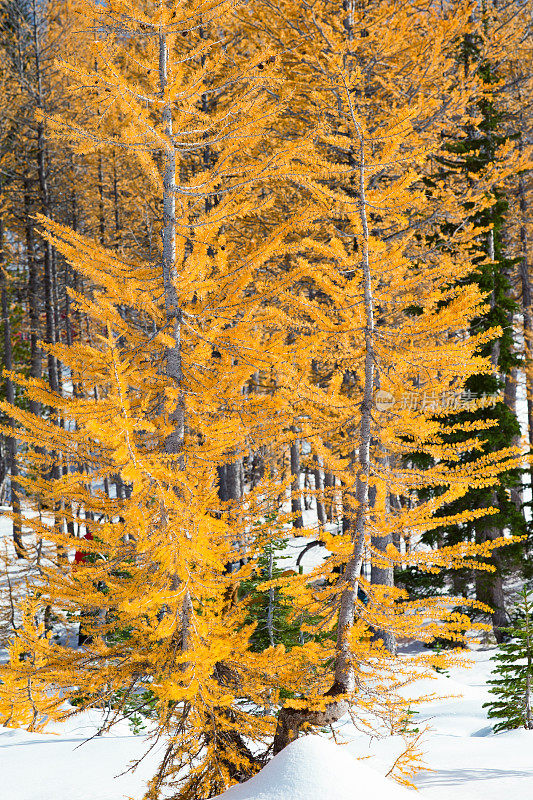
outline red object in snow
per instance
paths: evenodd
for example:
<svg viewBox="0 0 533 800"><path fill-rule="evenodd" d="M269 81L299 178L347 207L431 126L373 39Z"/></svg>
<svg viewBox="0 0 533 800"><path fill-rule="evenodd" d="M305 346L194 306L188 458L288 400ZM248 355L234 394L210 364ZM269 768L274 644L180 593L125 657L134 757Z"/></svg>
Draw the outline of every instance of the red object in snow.
<svg viewBox="0 0 533 800"><path fill-rule="evenodd" d="M78 564L86 561L86 553L82 551L77 550L74 559L74 563ZM94 539L93 534L89 532L85 534L83 538L90 541Z"/></svg>

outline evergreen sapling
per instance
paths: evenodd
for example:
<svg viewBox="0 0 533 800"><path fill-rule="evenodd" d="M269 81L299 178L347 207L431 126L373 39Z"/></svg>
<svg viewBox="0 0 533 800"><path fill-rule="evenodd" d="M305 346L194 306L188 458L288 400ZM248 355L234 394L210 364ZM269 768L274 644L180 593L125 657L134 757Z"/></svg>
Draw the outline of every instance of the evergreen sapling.
<svg viewBox="0 0 533 800"><path fill-rule="evenodd" d="M493 726L494 732L524 727L529 730L533 730L532 699L531 695L533 679L533 593L523 587L513 623L505 629L509 639L501 644L492 659L494 661L493 678L488 681L493 698L482 706L488 708L487 717L498 720Z"/></svg>

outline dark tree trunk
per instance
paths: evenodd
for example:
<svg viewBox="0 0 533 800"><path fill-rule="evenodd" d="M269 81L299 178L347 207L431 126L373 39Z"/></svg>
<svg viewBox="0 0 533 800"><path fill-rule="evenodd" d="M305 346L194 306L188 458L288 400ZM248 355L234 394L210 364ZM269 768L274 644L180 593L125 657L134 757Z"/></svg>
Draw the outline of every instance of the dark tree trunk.
<svg viewBox="0 0 533 800"><path fill-rule="evenodd" d="M527 218L528 210L524 179L520 174L518 184L520 215L520 235L521 249L520 272L524 337L526 364L526 390L527 402L528 436L530 452L533 452L533 383L530 374L532 366L531 352L533 345L533 292L530 275L530 254L528 237ZM533 472L530 468L530 482L533 493Z"/></svg>
<svg viewBox="0 0 533 800"><path fill-rule="evenodd" d="M375 586L394 587L394 570L392 564L386 566L376 563L376 555L379 559L381 553L385 554L387 546L392 543L392 533L390 532L383 536L375 535L372 536L372 548L379 552L372 556L371 567L371 584ZM390 630L380 629L374 631L374 638L382 641L385 648L393 655L396 651L396 639L394 635ZM369 494L369 506L374 507L376 491L373 486Z"/></svg>
<svg viewBox="0 0 533 800"><path fill-rule="evenodd" d="M13 540L17 558L25 558L27 554L22 541L22 523L20 501L20 488L18 482L17 441L14 434L15 428L15 421L10 418L10 424L13 434L8 436L6 440L11 481L11 500L13 511ZM6 271L6 262L4 248L4 232L3 221L0 217L0 274L1 296L2 316L4 332L4 368L10 372L13 368L11 331ZM6 400L11 406L15 406L15 395L13 382L10 376L6 376L5 382Z"/></svg>
<svg viewBox="0 0 533 800"><path fill-rule="evenodd" d="M251 470L251 489L255 488L261 481L264 475L265 465L265 449L263 446L261 449L256 451L253 453Z"/></svg>
<svg viewBox="0 0 533 800"><path fill-rule="evenodd" d="M392 531L383 536L373 531L371 538L372 547L375 552L371 556L370 581L373 586L394 587L394 569L392 563L383 564L381 554L385 554L388 545L393 543ZM391 631L384 629L374 629L374 639L381 640L385 648L392 654L396 653L396 638ZM376 486L369 487L368 500L370 509L375 508L377 493ZM389 458L381 458L380 462L383 468L387 468L391 465ZM391 497L387 494L386 503L387 511L391 511ZM373 523L375 526L376 520L374 515Z"/></svg>
<svg viewBox="0 0 533 800"><path fill-rule="evenodd" d="M39 274L35 250L35 241L33 223L31 217L32 213L30 187L30 179L24 178L24 204L26 251L28 274L28 298L30 329L30 377L40 380L42 373L42 351L38 344L41 337L40 324L40 305ZM29 409L34 415L40 416L40 403L36 400L29 400Z"/></svg>
<svg viewBox="0 0 533 800"><path fill-rule="evenodd" d="M333 494L333 490L335 486L335 477L333 473L326 470L324 474L324 485L326 497L326 514L329 521L333 522L334 511Z"/></svg>
<svg viewBox="0 0 533 800"><path fill-rule="evenodd" d="M314 460L316 464L314 471L315 490L317 515L318 521L322 526L325 525L327 520L323 497L324 483L322 476L322 473L318 456L314 455Z"/></svg>
<svg viewBox="0 0 533 800"><path fill-rule="evenodd" d="M115 232L116 242L118 245L118 235L121 227L120 222L120 215L118 193L118 180L116 158L116 153L113 151L113 196L114 218Z"/></svg>
<svg viewBox="0 0 533 800"><path fill-rule="evenodd" d="M503 564L497 547L486 561L491 565L495 567L495 571L475 570L475 581L476 599L488 605L493 609L492 616L493 631L497 643L502 643L505 633L502 629L509 625L509 618L506 611L505 602L505 596L503 584ZM479 530L475 540L481 543L492 541L502 536L502 531L495 527L488 527ZM497 496L493 495L490 504L497 508L499 504Z"/></svg>
<svg viewBox="0 0 533 800"><path fill-rule="evenodd" d="M514 366L505 376L504 401L506 405L517 418L517 387L518 369ZM513 486L510 491L511 498L518 510L521 508L523 502L521 486ZM511 443L514 447L520 445L520 436L516 434Z"/></svg>
<svg viewBox="0 0 533 800"><path fill-rule="evenodd" d="M243 465L242 459L237 459L224 465L217 466L218 482L218 493L219 499L223 502L232 501L239 502L242 498L244 494ZM241 561L237 560L226 564L226 571L230 573L239 568ZM235 542L235 546L239 547L239 542Z"/></svg>
<svg viewBox="0 0 533 800"><path fill-rule="evenodd" d="M290 451L291 473L293 477L291 485L291 512L297 515L293 520L293 528L298 529L303 528L302 507L300 485L300 441L297 439L291 443Z"/></svg>

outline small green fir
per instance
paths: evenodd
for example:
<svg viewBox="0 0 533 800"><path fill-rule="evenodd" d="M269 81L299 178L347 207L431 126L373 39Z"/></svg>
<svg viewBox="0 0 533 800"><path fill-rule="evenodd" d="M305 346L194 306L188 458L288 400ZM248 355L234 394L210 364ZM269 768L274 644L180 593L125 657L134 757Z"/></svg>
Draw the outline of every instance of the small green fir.
<svg viewBox="0 0 533 800"><path fill-rule="evenodd" d="M488 717L498 721L493 726L494 732L519 728L533 729L532 697L533 681L533 594L524 587L515 610L514 623L505 629L508 639L499 645L497 652L492 659L494 663L493 678L488 681L493 699L483 705L488 708Z"/></svg>

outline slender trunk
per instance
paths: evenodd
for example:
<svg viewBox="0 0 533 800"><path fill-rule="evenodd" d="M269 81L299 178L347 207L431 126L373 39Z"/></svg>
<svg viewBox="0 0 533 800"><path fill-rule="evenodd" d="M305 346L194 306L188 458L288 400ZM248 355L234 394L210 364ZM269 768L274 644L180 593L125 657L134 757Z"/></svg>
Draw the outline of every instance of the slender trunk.
<svg viewBox="0 0 533 800"><path fill-rule="evenodd" d="M533 377L530 373L532 369L531 349L533 345L533 292L531 284L529 259L530 257L527 222L527 200L523 175L519 175L518 185L520 216L520 238L521 246L520 275L522 294L522 303L524 343L526 362L526 388L527 402L528 436L530 451L533 452ZM530 469L530 481L533 493L533 471Z"/></svg>
<svg viewBox="0 0 533 800"><path fill-rule="evenodd" d="M118 180L116 160L116 154L117 153L113 152L113 203L114 213L115 235L117 245L118 243L118 236L120 229L120 216L119 211L118 188Z"/></svg>
<svg viewBox="0 0 533 800"><path fill-rule="evenodd" d="M268 591L267 622L267 629L270 646L274 646L274 613L275 589L271 587ZM274 561L274 554L273 547L271 547L269 555L268 572L268 580L272 580Z"/></svg>
<svg viewBox="0 0 533 800"><path fill-rule="evenodd" d="M22 541L22 524L20 502L20 488L18 482L17 441L14 435L15 421L10 418L10 426L13 431L13 435L9 435L6 439L11 480L11 500L13 511L13 539L17 558L25 558L27 554ZM0 216L0 271L2 316L4 332L4 366L7 371L13 370L11 332L6 271L6 262L4 250L4 233L3 220ZM6 400L11 406L15 406L15 397L13 381L10 376L6 376L5 382Z"/></svg>
<svg viewBox="0 0 533 800"><path fill-rule="evenodd" d="M374 315L371 276L368 247L369 237L366 206L364 160L364 139L360 133L359 168L359 205L362 230L361 243L365 322L365 353L363 399L358 439L358 469L355 496L357 506L354 520L353 551L344 576L345 586L341 598L337 634L335 672L335 682L341 692L352 692L354 687L354 678L349 645L349 634L353 625L359 577L362 564L368 504L368 483L370 467L371 415L375 379L374 366Z"/></svg>
<svg viewBox="0 0 533 800"><path fill-rule="evenodd" d="M527 652L527 672L526 685L525 708L525 727L529 730L533 729L533 720L531 698L531 676L533 673L533 643L531 637L531 621L529 600L526 592L524 597L525 617L526 644Z"/></svg>
<svg viewBox="0 0 533 800"><path fill-rule="evenodd" d="M244 493L243 470L243 464L242 459L234 459L226 464L217 466L218 480L218 493L219 499L223 502L232 500L238 503L242 498ZM226 573L230 573L239 568L241 564L240 560L226 562L225 569ZM240 548L240 541L234 541L234 547Z"/></svg>
<svg viewBox="0 0 533 800"><path fill-rule="evenodd" d="M526 723L525 727L529 730L533 729L533 721L531 705L531 675L528 670L526 681L526 694L525 699Z"/></svg>
<svg viewBox="0 0 533 800"><path fill-rule="evenodd" d="M71 347L73 343L73 339L71 315L71 307L70 298L68 290L70 287L70 282L71 271L69 263L65 260L64 278L65 286L64 304L65 322L65 340L68 347Z"/></svg>
<svg viewBox="0 0 533 800"><path fill-rule="evenodd" d="M103 161L101 152L99 153L98 160L98 167L97 172L99 204L99 242L103 247L105 243L105 218L104 195Z"/></svg>
<svg viewBox="0 0 533 800"><path fill-rule="evenodd" d="M326 514L329 521L333 523L334 509L333 496L333 492L335 485L335 477L333 473L327 470L326 470L324 474L324 488L327 490L331 490L326 492Z"/></svg>
<svg viewBox="0 0 533 800"><path fill-rule="evenodd" d="M54 315L54 342L59 343L61 339L60 308L59 299L58 271L57 268L57 251L52 247L51 275L52 283L53 313ZM56 358L57 392L62 393L63 376L62 373L62 364L60 360Z"/></svg>
<svg viewBox="0 0 533 800"><path fill-rule="evenodd" d="M517 417L517 388L518 370L514 366L505 376L504 401L505 405L511 410L515 417ZM522 495L522 490L521 486L513 486L510 491L511 499L519 511L523 503ZM513 437L511 444L513 446L519 446L520 442L520 435L518 434Z"/></svg>
<svg viewBox="0 0 533 800"><path fill-rule="evenodd" d="M503 628L510 624L505 605L505 594L503 584L503 562L497 547L486 561L496 568L493 573L485 570L476 570L475 579L476 599L492 607L492 620L494 635L498 643L502 643L504 636ZM486 527L479 530L475 540L479 543L485 543L501 537L502 531L495 527ZM494 492L488 504L497 508L499 504L497 496Z"/></svg>
<svg viewBox="0 0 533 800"><path fill-rule="evenodd" d="M166 34L161 27L159 33L159 80L160 96L164 103L162 111L162 125L166 140L163 153L163 214L161 270L163 279L166 322L175 344L166 348L165 373L170 382L178 391L178 399L174 409L168 414L172 428L164 443L164 450L166 454L174 457L173 462L176 468L183 466L181 457L184 437L184 400L182 388L181 330L182 314L175 285L176 277L176 151L173 141L172 116L172 103L166 96L168 77L168 60L169 54ZM193 610L190 594L187 590L183 599L181 615L181 651L190 650L190 629ZM171 589L177 589L178 578L174 575L171 580Z"/></svg>
<svg viewBox="0 0 533 800"><path fill-rule="evenodd" d="M392 543L392 532L389 531L386 535L372 535L372 548L376 552L372 554L371 567L371 585L376 586L394 587L394 571L392 563L386 566L376 563L377 558L378 560L386 559L386 550L388 545ZM396 640L394 635L391 631L384 629L374 630L374 638L382 641L384 646L389 652L394 654L396 651ZM370 505L374 506L376 490L373 486L373 496Z"/></svg>
<svg viewBox="0 0 533 800"><path fill-rule="evenodd" d="M251 474L251 489L255 488L261 481L264 475L265 467L266 449L263 445L259 450L253 452Z"/></svg>
<svg viewBox="0 0 533 800"><path fill-rule="evenodd" d="M293 477L291 485L291 512L296 515L292 522L294 530L303 528L302 507L300 485L300 442L297 438L290 446L290 455L291 473Z"/></svg>
<svg viewBox="0 0 533 800"><path fill-rule="evenodd" d="M353 545L352 554L342 578L344 587L340 598L334 668L334 683L325 695L333 698L354 692L355 680L350 647L350 633L354 623L359 579L363 558L368 508L368 481L370 473L371 414L375 381L374 326L374 307L368 244L369 238L366 204L364 142L363 134L356 125L360 143L358 165L359 187L359 215L362 229L361 242L361 266L364 294L365 331L364 336L365 349L363 397L361 407L361 417L358 434L358 467L355 492L356 508L353 531ZM276 754L298 736L302 724L329 725L338 720L348 709L348 701L343 698L329 702L324 711L314 711L310 709L293 709L285 707L280 710L273 748Z"/></svg>
<svg viewBox="0 0 533 800"><path fill-rule="evenodd" d="M303 504L304 510L309 511L312 507L312 496L308 493L312 490L310 478L310 471L308 465L304 469L304 481Z"/></svg>
<svg viewBox="0 0 533 800"><path fill-rule="evenodd" d="M174 410L170 415L172 430L165 442L165 453L178 456L182 449L184 433L184 403L182 389L181 331L182 314L175 287L176 273L176 186L175 182L176 164L176 152L173 142L172 117L172 106L168 99L163 106L162 117L163 128L166 140L164 151L163 190L162 269L164 289L166 320L175 344L166 349L166 374L170 381L179 391L179 399ZM164 31L160 28L159 37L159 81L161 98L165 100L168 77L168 47Z"/></svg>
<svg viewBox="0 0 533 800"><path fill-rule="evenodd" d="M350 497L347 491L343 490L341 495L342 499L342 534L350 534L352 527L352 516L350 506ZM345 487L345 483L341 481L341 486Z"/></svg>
<svg viewBox="0 0 533 800"><path fill-rule="evenodd" d="M317 515L318 521L322 526L326 524L327 518L324 503L324 485L319 457L315 455L314 459L316 464L314 471L315 491Z"/></svg>
<svg viewBox="0 0 533 800"><path fill-rule="evenodd" d="M46 342L53 345L56 341L54 305L52 245L47 240L44 246L44 288L46 327ZM46 144L44 132L44 123L40 119L37 123L37 168L40 190L41 209L43 216L50 217L50 193L49 189ZM36 0L32 0L34 53L36 73L37 106L40 111L44 111L43 88L41 60L41 51L39 33L38 14ZM50 388L54 391L58 391L58 377L56 359L52 354L48 352L48 372Z"/></svg>
<svg viewBox="0 0 533 800"><path fill-rule="evenodd" d="M42 372L42 351L38 344L41 337L40 326L40 304L39 277L35 249L35 243L33 223L31 217L32 213L30 187L29 178L24 178L24 203L26 251L28 274L28 297L30 328L30 377L40 380ZM29 403L29 411L39 417L40 414L40 402L32 399Z"/></svg>

